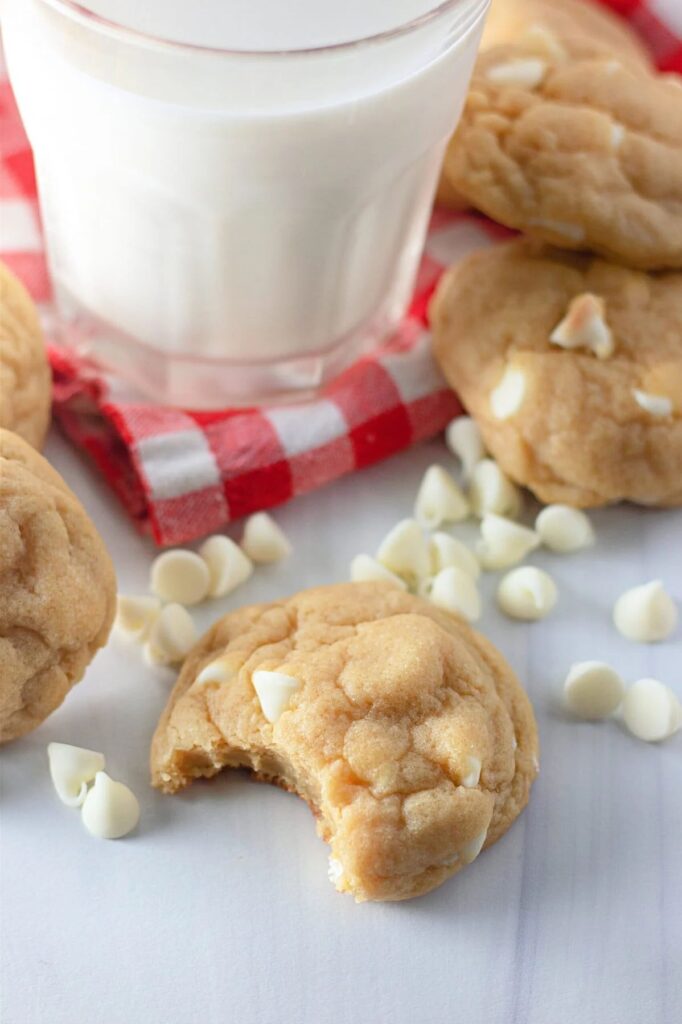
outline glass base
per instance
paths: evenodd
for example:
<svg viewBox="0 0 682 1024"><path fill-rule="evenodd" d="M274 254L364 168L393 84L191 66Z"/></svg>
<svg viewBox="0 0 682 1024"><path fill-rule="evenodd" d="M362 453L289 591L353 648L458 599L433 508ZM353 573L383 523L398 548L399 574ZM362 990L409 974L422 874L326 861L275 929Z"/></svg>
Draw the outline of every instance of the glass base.
<svg viewBox="0 0 682 1024"><path fill-rule="evenodd" d="M375 349L394 331L401 318L384 312L342 337L330 348L267 361L253 362L237 359L219 359L165 351L145 344L82 313L67 318L58 314L50 332L56 343L80 357L91 360L104 370L116 375L153 402L195 410L223 409L232 406L287 403L308 398L316 393L363 355Z"/></svg>

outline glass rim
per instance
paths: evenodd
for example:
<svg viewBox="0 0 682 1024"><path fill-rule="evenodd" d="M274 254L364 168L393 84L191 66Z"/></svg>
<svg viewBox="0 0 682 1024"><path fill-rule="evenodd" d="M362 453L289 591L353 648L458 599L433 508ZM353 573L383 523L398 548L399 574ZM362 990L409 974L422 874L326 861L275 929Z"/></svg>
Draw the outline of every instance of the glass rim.
<svg viewBox="0 0 682 1024"><path fill-rule="evenodd" d="M422 14L393 28L337 43L281 49L247 49L219 47L170 39L135 29L99 14L77 0L37 0L76 22L98 32L117 36L132 45L153 47L214 56L265 58L303 57L348 51L361 46L381 43L407 34L435 20L448 10L475 0L441 0ZM485 5L488 0L478 0L479 6Z"/></svg>

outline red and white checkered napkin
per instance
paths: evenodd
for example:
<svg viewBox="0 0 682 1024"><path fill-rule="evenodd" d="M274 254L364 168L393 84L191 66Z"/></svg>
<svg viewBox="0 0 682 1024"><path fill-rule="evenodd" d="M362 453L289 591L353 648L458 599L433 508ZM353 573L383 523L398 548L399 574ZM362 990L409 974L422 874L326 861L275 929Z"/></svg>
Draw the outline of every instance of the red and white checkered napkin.
<svg viewBox="0 0 682 1024"><path fill-rule="evenodd" d="M399 331L382 350L360 361L329 385L320 397L287 406L232 409L216 412L191 412L153 405L132 393L124 383L58 349L50 349L54 380L54 413L62 428L77 446L88 452L139 527L162 545L182 543L204 535L243 515L285 501L354 470L363 468L438 432L460 409L432 360L425 316L427 303L444 266L475 249L510 235L507 230L475 213L434 212L412 306ZM38 303L50 304L50 288L39 225L32 157L9 86L0 66L0 257L22 278ZM682 40L666 24L663 11L675 11L678 0L601 0L627 17L650 45L662 69L682 71Z"/></svg>

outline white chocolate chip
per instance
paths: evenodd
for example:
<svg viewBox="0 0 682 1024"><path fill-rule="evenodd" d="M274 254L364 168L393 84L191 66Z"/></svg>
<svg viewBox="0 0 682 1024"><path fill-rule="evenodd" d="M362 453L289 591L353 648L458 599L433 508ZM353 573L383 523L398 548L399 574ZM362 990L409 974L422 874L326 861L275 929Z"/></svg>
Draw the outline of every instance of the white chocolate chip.
<svg viewBox="0 0 682 1024"><path fill-rule="evenodd" d="M328 876L331 883L338 889L343 879L344 872L342 864L337 858L330 855L328 865Z"/></svg>
<svg viewBox="0 0 682 1024"><path fill-rule="evenodd" d="M476 546L481 566L488 571L508 568L520 562L526 555L539 546L540 539L534 531L496 514L488 513L481 520L481 539Z"/></svg>
<svg viewBox="0 0 682 1024"><path fill-rule="evenodd" d="M566 222L561 222L545 218L529 218L528 225L530 228L535 227L548 231L564 239L577 243L584 241L585 233L583 228L579 225L573 224Z"/></svg>
<svg viewBox="0 0 682 1024"><path fill-rule="evenodd" d="M611 126L611 145L614 150L619 150L625 136L625 129L623 125L617 122L613 122Z"/></svg>
<svg viewBox="0 0 682 1024"><path fill-rule="evenodd" d="M524 401L526 389L526 378L524 372L510 365L506 370L500 381L490 394L489 400L492 413L496 419L505 420L516 414L520 409Z"/></svg>
<svg viewBox="0 0 682 1024"><path fill-rule="evenodd" d="M429 574L430 566L429 550L421 526L413 519L406 519L401 521L386 535L377 552L377 560L387 568L410 583L415 583Z"/></svg>
<svg viewBox="0 0 682 1024"><path fill-rule="evenodd" d="M675 631L678 618L678 610L674 601L664 588L659 579L627 590L619 597L614 606L613 617L616 627L623 636L634 641L647 643L665 640Z"/></svg>
<svg viewBox="0 0 682 1024"><path fill-rule="evenodd" d="M535 529L543 545L553 551L561 553L571 553L585 548L593 544L595 539L594 532L590 521L584 512L566 505L556 504L547 506L538 515L535 524Z"/></svg>
<svg viewBox="0 0 682 1024"><path fill-rule="evenodd" d="M293 694L300 688L301 684L299 680L280 672L263 670L255 670L252 676L252 682L264 716L271 723L277 722L281 715L286 709Z"/></svg>
<svg viewBox="0 0 682 1024"><path fill-rule="evenodd" d="M475 466L469 491L469 498L472 510L477 517L481 518L488 513L493 513L507 517L514 518L519 515L521 508L521 495L519 490L506 475L495 461L491 459L484 459Z"/></svg>
<svg viewBox="0 0 682 1024"><path fill-rule="evenodd" d="M460 416L451 421L445 432L446 443L451 452L460 459L462 467L462 474L465 481L470 480L475 466L485 457L486 451L480 430L476 422L470 416Z"/></svg>
<svg viewBox="0 0 682 1024"><path fill-rule="evenodd" d="M118 633L125 638L141 643L145 640L151 628L161 609L161 602L159 598L148 596L133 596L117 595L117 611L114 625Z"/></svg>
<svg viewBox="0 0 682 1024"><path fill-rule="evenodd" d="M567 55L566 51L557 38L547 27L539 23L533 23L518 38L518 43L523 49L531 52L535 55L547 57L557 62L565 59Z"/></svg>
<svg viewBox="0 0 682 1024"><path fill-rule="evenodd" d="M435 576L445 568L456 567L466 572L475 580L480 576L480 567L477 559L474 554L462 541L443 532L436 532L430 537L429 548L431 564L431 573Z"/></svg>
<svg viewBox="0 0 682 1024"><path fill-rule="evenodd" d="M629 731L638 738L648 742L655 742L666 739L679 729L682 716L679 700L673 691L658 680L651 678L644 678L634 683L625 693L622 706L624 722Z"/></svg>
<svg viewBox="0 0 682 1024"><path fill-rule="evenodd" d="M206 665L201 671L196 678L196 683L200 684L213 683L223 684L231 681L238 674L238 669L236 661L233 655L224 655Z"/></svg>
<svg viewBox="0 0 682 1024"><path fill-rule="evenodd" d="M541 59L532 57L525 59L518 59L494 66L488 69L486 75L487 79L495 85L502 86L517 86L532 89L538 86L543 80L547 70L547 63Z"/></svg>
<svg viewBox="0 0 682 1024"><path fill-rule="evenodd" d="M625 690L623 681L618 673L607 664L596 661L587 661L572 664L564 684L564 699L568 708L579 717L592 720L605 718L614 713L621 704Z"/></svg>
<svg viewBox="0 0 682 1024"><path fill-rule="evenodd" d="M447 611L458 615L468 622L473 622L479 620L481 613L481 599L474 579L466 572L459 568L453 566L444 569L434 577L430 591L429 598L434 605Z"/></svg>
<svg viewBox="0 0 682 1024"><path fill-rule="evenodd" d="M557 587L549 574L542 570L532 566L523 566L508 573L500 582L497 593L498 604L504 613L513 618L528 621L535 621L546 617L556 604L558 597Z"/></svg>
<svg viewBox="0 0 682 1024"><path fill-rule="evenodd" d="M669 397L665 396L652 394L639 389L633 389L632 393L634 399L641 408L654 417L659 418L663 418L671 416L673 411L673 402Z"/></svg>
<svg viewBox="0 0 682 1024"><path fill-rule="evenodd" d="M444 523L458 522L469 517L469 505L465 496L451 475L440 465L432 465L426 470L418 491L415 503L415 517L419 523L432 530Z"/></svg>
<svg viewBox="0 0 682 1024"><path fill-rule="evenodd" d="M231 592L247 580L253 572L253 563L240 547L229 537L222 535L214 535L206 540L201 546L199 550L200 555L208 567L210 579L209 590L209 596L213 598L221 597Z"/></svg>
<svg viewBox="0 0 682 1024"><path fill-rule="evenodd" d="M145 651L147 660L156 665L172 665L182 661L196 642L197 638L197 631L191 616L181 604L170 604L164 607L151 628Z"/></svg>
<svg viewBox="0 0 682 1024"><path fill-rule="evenodd" d="M460 783L464 788L474 788L479 785L481 770L481 761L477 758L473 756L467 756L467 770L465 775L461 778Z"/></svg>
<svg viewBox="0 0 682 1024"><path fill-rule="evenodd" d="M402 579L371 556L366 554L359 554L353 558L350 568L350 577L352 582L390 582L403 589L407 589L407 583Z"/></svg>
<svg viewBox="0 0 682 1024"><path fill-rule="evenodd" d="M459 857L465 865L474 861L481 851L485 842L487 835L487 829L466 844L458 851Z"/></svg>
<svg viewBox="0 0 682 1024"><path fill-rule="evenodd" d="M250 516L245 525L241 546L252 561L258 564L274 563L283 559L291 554L292 548L291 544L282 530L270 515L264 512L260 512Z"/></svg>
<svg viewBox="0 0 682 1024"><path fill-rule="evenodd" d="M95 777L94 784L88 793L83 804L81 813L83 823L90 834L97 838L108 839L117 839L131 832L139 822L140 810L137 798L127 786L110 778L104 771L98 771Z"/></svg>
<svg viewBox="0 0 682 1024"><path fill-rule="evenodd" d="M105 768L105 759L101 753L63 743L51 742L47 747L50 775L59 799L68 806L80 807L85 799L89 783L94 779L97 772Z"/></svg>
<svg viewBox="0 0 682 1024"><path fill-rule="evenodd" d="M181 549L175 549L161 554L152 562L151 575L151 591L164 601L190 606L200 603L207 596L210 583L209 569L203 559L192 551Z"/></svg>
<svg viewBox="0 0 682 1024"><path fill-rule="evenodd" d="M559 322L550 335L550 342L565 349L585 348L591 352L599 359L605 359L612 355L614 348L613 336L605 318L605 304L602 298L590 293L584 293L575 297L570 303L565 317Z"/></svg>

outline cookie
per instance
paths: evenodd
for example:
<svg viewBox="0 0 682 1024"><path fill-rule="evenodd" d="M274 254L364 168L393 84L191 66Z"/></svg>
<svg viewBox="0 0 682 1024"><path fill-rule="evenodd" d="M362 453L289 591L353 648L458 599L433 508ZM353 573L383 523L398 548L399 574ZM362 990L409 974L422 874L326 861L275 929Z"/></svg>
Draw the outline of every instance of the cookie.
<svg viewBox="0 0 682 1024"><path fill-rule="evenodd" d="M487 17L481 47L482 51L495 46L518 42L535 43L542 56L543 38L545 46L552 46L552 37L559 46L566 40L581 39L610 52L612 56L643 68L650 68L651 61L648 51L637 35L624 20L593 0L493 0Z"/></svg>
<svg viewBox="0 0 682 1024"><path fill-rule="evenodd" d="M536 46L518 44L491 48L479 56L461 121L447 149L442 172L449 185L474 206L501 223L560 247L593 251L615 261L643 269L682 268L682 89L672 76L655 75L603 53L595 55L594 48L581 41L562 41L556 53L549 48L539 57Z"/></svg>
<svg viewBox="0 0 682 1024"><path fill-rule="evenodd" d="M0 426L14 431L35 448L41 448L49 423L51 403L51 375L46 356L42 332L34 304L20 281L0 261Z"/></svg>
<svg viewBox="0 0 682 1024"><path fill-rule="evenodd" d="M248 766L261 780L272 781L304 797L316 815L319 834L331 845L330 872L339 890L353 894L357 900L399 900L423 894L440 884L502 835L525 806L537 768L537 736L531 705L513 673L490 643L458 619L388 583L351 583L304 591L287 600L244 608L226 615L209 630L188 657L157 728L151 750L152 784L171 794L200 777L211 777L225 767ZM293 684L284 711L273 723L266 718L256 690L260 671L283 673ZM220 682L208 667L218 660Z"/></svg>
<svg viewBox="0 0 682 1024"><path fill-rule="evenodd" d="M35 728L59 706L72 686L79 681L96 651L106 643L115 612L116 584L112 564L100 536L82 506L56 471L18 435L0 428L0 742L12 740Z"/></svg>
<svg viewBox="0 0 682 1024"><path fill-rule="evenodd" d="M431 306L435 354L447 378L481 428L486 445L501 467L517 482L528 486L541 501L587 507L627 500L648 505L678 505L682 503L682 273L646 274L588 256L517 240L468 257L444 275Z"/></svg>

